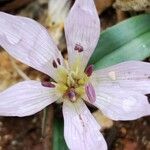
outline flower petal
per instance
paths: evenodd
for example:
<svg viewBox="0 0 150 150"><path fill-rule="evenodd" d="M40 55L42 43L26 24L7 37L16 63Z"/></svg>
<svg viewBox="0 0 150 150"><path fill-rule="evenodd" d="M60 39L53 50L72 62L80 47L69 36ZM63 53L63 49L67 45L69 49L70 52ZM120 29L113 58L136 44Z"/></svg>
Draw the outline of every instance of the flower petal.
<svg viewBox="0 0 150 150"><path fill-rule="evenodd" d="M1 12L0 13L0 28L3 30L0 30L0 46L7 50L8 53L17 59L26 64L50 76L55 79L55 69L53 65L53 62L57 62L58 58L60 61L62 65L63 58L55 45L52 40L45 28L39 24L35 21L26 17L14 16Z"/></svg>
<svg viewBox="0 0 150 150"><path fill-rule="evenodd" d="M124 62L105 69L99 70L96 71L96 83L98 83L98 86L105 87L120 87L124 89L127 89L142 93L142 94L146 94L150 93L150 63L148 63L137 61L127 61L129 62Z"/></svg>
<svg viewBox="0 0 150 150"><path fill-rule="evenodd" d="M71 9L69 14L66 20L65 25L65 32L68 49L69 61L72 63L74 63L77 58L77 56L80 56L82 60L82 64L84 68L85 68L91 55L93 52L97 44L99 38L100 32L100 23L98 15L96 10L95 5L93 0L76 0L75 3Z"/></svg>
<svg viewBox="0 0 150 150"><path fill-rule="evenodd" d="M90 112L86 106L83 101L79 101L75 103L72 103L68 101L65 101L63 105L64 124L64 134L66 142L70 150L96 150L98 149L105 150L107 149L107 147L106 143L102 135L99 130L100 128L100 127L93 117Z"/></svg>
<svg viewBox="0 0 150 150"><path fill-rule="evenodd" d="M148 101L146 96L134 91L122 89L118 87L97 87L96 90L96 101L94 104L92 103L94 105L100 109L106 116L114 120L132 120L137 119L144 116L150 115L150 105Z"/></svg>
<svg viewBox="0 0 150 150"><path fill-rule="evenodd" d="M25 82L21 82L9 88L1 93L0 94L0 116L19 116L19 117L31 115L36 113L40 111L48 105L52 103L58 99L55 94L54 89L45 87L41 85L42 84L38 81L23 81Z"/></svg>

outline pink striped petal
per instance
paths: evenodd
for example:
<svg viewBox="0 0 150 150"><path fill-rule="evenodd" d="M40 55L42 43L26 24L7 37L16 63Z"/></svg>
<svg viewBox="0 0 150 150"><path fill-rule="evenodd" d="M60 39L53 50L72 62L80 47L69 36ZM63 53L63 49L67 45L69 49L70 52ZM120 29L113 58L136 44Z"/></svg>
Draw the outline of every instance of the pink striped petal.
<svg viewBox="0 0 150 150"><path fill-rule="evenodd" d="M80 55L82 59L82 61L83 69L84 69L96 46L99 38L100 32L100 23L98 15L93 0L76 0L75 3L71 9L69 14L65 23L65 33L67 42L68 50L69 60L72 64L75 61L77 56Z"/></svg>
<svg viewBox="0 0 150 150"><path fill-rule="evenodd" d="M148 63L137 61L127 61L129 62L124 62L105 69L99 70L96 71L97 76L96 83L100 82L99 83L98 86L105 87L120 87L124 89L131 90L142 93L142 94L146 94L150 93L150 63Z"/></svg>
<svg viewBox="0 0 150 150"><path fill-rule="evenodd" d="M97 76L96 81L97 85L96 90L96 101L94 105L98 107L99 109L103 111L103 113L109 117L114 120L131 120L139 118L145 116L150 115L150 105L148 101L146 96L144 94L150 93L150 63L148 63L137 61L129 61L127 62L121 63L111 67L104 69L96 71Z"/></svg>
<svg viewBox="0 0 150 150"><path fill-rule="evenodd" d="M127 90L117 87L97 87L96 90L96 99L95 103L91 103L100 109L106 116L114 120L132 120L137 119L141 117L150 115L150 105L147 99L147 97L137 92L129 90Z"/></svg>
<svg viewBox="0 0 150 150"><path fill-rule="evenodd" d="M54 89L45 87L41 85L42 84L38 81L23 81L25 82L21 82L9 88L1 93L0 94L0 116L18 116L20 117L25 116L32 115L40 111L48 105L52 103L58 99L54 91Z"/></svg>
<svg viewBox="0 0 150 150"><path fill-rule="evenodd" d="M90 112L86 106L83 101L79 101L75 103L74 103L67 101L63 104L64 125L64 134L67 145L68 145L69 149L74 150L99 150L97 149L106 150L107 148L107 146L105 141L102 135L99 130L100 128L100 127L93 117Z"/></svg>
<svg viewBox="0 0 150 150"><path fill-rule="evenodd" d="M1 12L0 13L0 46L1 46L11 55L22 62L46 74L50 76L55 79L55 70L56 70L53 64L54 61L57 65L59 65L58 60L57 62L58 58L62 64L63 59L60 53L45 28L33 20L25 17L14 16Z"/></svg>

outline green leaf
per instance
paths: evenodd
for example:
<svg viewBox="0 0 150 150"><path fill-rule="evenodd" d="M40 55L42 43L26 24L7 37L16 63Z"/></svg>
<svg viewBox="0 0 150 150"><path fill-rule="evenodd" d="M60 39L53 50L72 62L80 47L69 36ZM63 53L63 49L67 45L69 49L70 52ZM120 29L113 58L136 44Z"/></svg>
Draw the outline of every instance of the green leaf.
<svg viewBox="0 0 150 150"><path fill-rule="evenodd" d="M67 147L67 146L64 139L64 128L63 119L57 116L57 118L56 116L54 120L53 135L53 150L69 150Z"/></svg>
<svg viewBox="0 0 150 150"><path fill-rule="evenodd" d="M121 22L114 26L109 28L102 32L97 46L89 62L89 64L94 64L96 69L107 67L124 61L133 60L142 60L149 56L150 56L150 14L143 14L145 15L140 15L126 20Z"/></svg>

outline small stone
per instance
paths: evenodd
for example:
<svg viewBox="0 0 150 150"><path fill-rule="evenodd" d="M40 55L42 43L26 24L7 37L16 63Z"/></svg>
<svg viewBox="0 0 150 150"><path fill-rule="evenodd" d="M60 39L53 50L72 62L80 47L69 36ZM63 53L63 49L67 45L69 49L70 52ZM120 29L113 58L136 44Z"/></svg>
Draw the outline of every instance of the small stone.
<svg viewBox="0 0 150 150"><path fill-rule="evenodd" d="M145 120L143 123L144 126L147 126L147 122Z"/></svg>
<svg viewBox="0 0 150 150"><path fill-rule="evenodd" d="M10 141L12 138L12 136L8 134L7 135L3 135L5 136L3 137L5 141Z"/></svg>
<svg viewBox="0 0 150 150"><path fill-rule="evenodd" d="M127 132L126 128L122 127L124 128L121 128L121 131L123 135L126 135L126 131Z"/></svg>
<svg viewBox="0 0 150 150"><path fill-rule="evenodd" d="M16 144L17 146L17 141L15 140L14 139L11 143L11 145L15 146Z"/></svg>
<svg viewBox="0 0 150 150"><path fill-rule="evenodd" d="M35 124L37 122L37 118L36 117L32 119L32 123Z"/></svg>

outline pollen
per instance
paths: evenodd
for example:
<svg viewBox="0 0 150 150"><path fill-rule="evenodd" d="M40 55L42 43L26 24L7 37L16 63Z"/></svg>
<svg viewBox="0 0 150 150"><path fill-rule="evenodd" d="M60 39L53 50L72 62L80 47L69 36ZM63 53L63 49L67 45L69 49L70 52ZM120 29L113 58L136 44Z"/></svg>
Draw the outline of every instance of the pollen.
<svg viewBox="0 0 150 150"><path fill-rule="evenodd" d="M75 92L79 95L81 96L85 94L84 86L80 86L76 88L75 87Z"/></svg>
<svg viewBox="0 0 150 150"><path fill-rule="evenodd" d="M61 83L59 83L58 85L57 83L56 90L61 94L62 94L66 92L68 88L65 84Z"/></svg>

